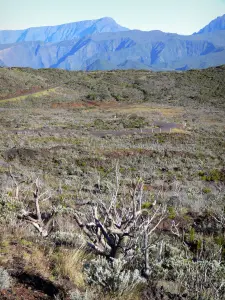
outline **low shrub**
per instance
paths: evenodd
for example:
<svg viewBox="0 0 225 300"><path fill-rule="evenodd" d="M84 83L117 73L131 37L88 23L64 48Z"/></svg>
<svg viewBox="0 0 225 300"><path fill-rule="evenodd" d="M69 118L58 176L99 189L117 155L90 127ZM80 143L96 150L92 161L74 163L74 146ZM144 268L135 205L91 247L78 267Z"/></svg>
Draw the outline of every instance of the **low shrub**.
<svg viewBox="0 0 225 300"><path fill-rule="evenodd" d="M100 286L105 292L116 293L121 296L122 295L130 292L136 288L140 284L144 282L144 279L140 275L139 271L137 269L133 271L126 269L126 262L121 259L115 259L109 262L106 258L100 257L90 261L85 267L85 272L87 276L87 280L89 284L94 285Z"/></svg>
<svg viewBox="0 0 225 300"><path fill-rule="evenodd" d="M0 268L0 290L7 289L11 286L11 278L7 271L1 267Z"/></svg>

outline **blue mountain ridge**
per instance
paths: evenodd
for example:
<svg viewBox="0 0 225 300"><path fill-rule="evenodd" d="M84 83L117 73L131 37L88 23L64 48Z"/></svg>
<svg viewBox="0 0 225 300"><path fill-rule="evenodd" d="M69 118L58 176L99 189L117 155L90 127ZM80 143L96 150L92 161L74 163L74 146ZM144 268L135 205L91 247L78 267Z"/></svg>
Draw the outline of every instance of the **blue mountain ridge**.
<svg viewBox="0 0 225 300"><path fill-rule="evenodd" d="M224 15L214 20L197 33L187 36L170 33L165 33L157 30L146 32L138 30L130 30L117 24L112 18L104 18L97 20L78 22L56 26L44 27L39 28L39 34L37 34L38 28L32 28L22 31L10 31L8 35L4 32L0 31L0 41L4 40L0 46L0 59L2 66L11 66L39 68L60 68L70 70L87 70L85 71L120 69L140 69L163 70L187 70L191 68L205 68L222 64L225 64L225 36ZM17 42L8 43L13 40Z"/></svg>
<svg viewBox="0 0 225 300"><path fill-rule="evenodd" d="M82 38L85 36L105 32L112 32L125 31L130 29L121 26L115 22L112 18L106 17L100 19L94 20L89 20L65 24L54 26L49 26L35 27L22 30L0 30L0 44L4 44L17 43L31 41L42 41L48 43L54 43L78 38Z"/></svg>
<svg viewBox="0 0 225 300"><path fill-rule="evenodd" d="M207 25L199 31L198 30L197 34L203 34L211 32L214 32L218 30L225 30L225 15L221 16L220 16L213 20Z"/></svg>

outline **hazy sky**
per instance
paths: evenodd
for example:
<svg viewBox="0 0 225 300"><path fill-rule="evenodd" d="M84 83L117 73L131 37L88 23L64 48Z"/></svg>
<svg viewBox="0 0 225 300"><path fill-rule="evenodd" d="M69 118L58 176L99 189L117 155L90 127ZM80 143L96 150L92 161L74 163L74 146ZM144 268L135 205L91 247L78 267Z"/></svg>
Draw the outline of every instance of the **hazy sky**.
<svg viewBox="0 0 225 300"><path fill-rule="evenodd" d="M132 29L149 30L158 29L167 32L174 32L184 34L190 34L197 31L218 16L225 14L225 0L110 0L40 0L0 0L0 29L23 29L29 27L49 25L55 25L83 20L95 19L107 16L114 18L119 24Z"/></svg>

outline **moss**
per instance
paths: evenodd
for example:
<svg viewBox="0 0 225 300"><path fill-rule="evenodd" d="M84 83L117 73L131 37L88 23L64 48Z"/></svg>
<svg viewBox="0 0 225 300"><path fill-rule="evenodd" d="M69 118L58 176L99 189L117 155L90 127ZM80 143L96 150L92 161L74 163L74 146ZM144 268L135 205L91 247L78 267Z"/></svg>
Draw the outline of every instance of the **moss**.
<svg viewBox="0 0 225 300"><path fill-rule="evenodd" d="M32 246L33 244L33 242L27 240L23 238L19 241L22 246Z"/></svg>
<svg viewBox="0 0 225 300"><path fill-rule="evenodd" d="M142 204L142 209L151 209L152 207L153 206L151 202L146 202Z"/></svg>
<svg viewBox="0 0 225 300"><path fill-rule="evenodd" d="M116 94L112 94L112 96L115 100L119 102L122 101L123 101L123 99L120 95Z"/></svg>
<svg viewBox="0 0 225 300"><path fill-rule="evenodd" d="M203 171L199 171L198 174L200 177L205 176L205 172Z"/></svg>
<svg viewBox="0 0 225 300"><path fill-rule="evenodd" d="M63 190L68 191L70 188L71 187L65 184L63 184L62 187Z"/></svg>
<svg viewBox="0 0 225 300"><path fill-rule="evenodd" d="M208 194L211 193L211 189L207 187L204 187L202 190L204 194Z"/></svg>
<svg viewBox="0 0 225 300"><path fill-rule="evenodd" d="M126 170L126 168L122 167L121 168L120 166L119 171L121 174L125 174Z"/></svg>
<svg viewBox="0 0 225 300"><path fill-rule="evenodd" d="M169 219L174 219L176 216L176 212L174 208L175 207L169 206L168 209L168 215Z"/></svg>
<svg viewBox="0 0 225 300"><path fill-rule="evenodd" d="M79 167L86 167L87 165L87 161L84 159L79 159L81 160L77 160L76 162Z"/></svg>
<svg viewBox="0 0 225 300"><path fill-rule="evenodd" d="M166 141L164 135L160 135L160 133L157 138L157 142L160 144L166 143L164 142Z"/></svg>
<svg viewBox="0 0 225 300"><path fill-rule="evenodd" d="M195 230L192 226L189 231L189 238L190 242L194 242L195 240Z"/></svg>
<svg viewBox="0 0 225 300"><path fill-rule="evenodd" d="M216 236L215 239L214 238L216 244L221 247L225 247L225 239L223 235L218 235L220 236Z"/></svg>
<svg viewBox="0 0 225 300"><path fill-rule="evenodd" d="M102 166L97 166L96 170L97 168L97 170L100 174L100 175L104 177L108 175L106 174L108 174L112 171L110 170L109 170L106 168Z"/></svg>
<svg viewBox="0 0 225 300"><path fill-rule="evenodd" d="M213 169L215 170L211 170L208 177L207 176L207 181L214 181L218 182L219 181L225 181L225 171L223 170Z"/></svg>
<svg viewBox="0 0 225 300"><path fill-rule="evenodd" d="M222 169L222 170L217 169L213 169L207 172L201 171L199 171L198 174L201 178L203 181L216 182L225 182L225 170Z"/></svg>
<svg viewBox="0 0 225 300"><path fill-rule="evenodd" d="M92 100L96 100L97 99L97 95L95 93L91 93L87 95L87 99Z"/></svg>

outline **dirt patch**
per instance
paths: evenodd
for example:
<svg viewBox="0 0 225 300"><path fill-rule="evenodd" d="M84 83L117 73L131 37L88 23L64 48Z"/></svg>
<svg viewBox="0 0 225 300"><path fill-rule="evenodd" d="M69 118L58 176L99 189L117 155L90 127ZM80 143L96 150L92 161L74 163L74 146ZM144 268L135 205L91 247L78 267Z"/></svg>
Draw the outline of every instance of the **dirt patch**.
<svg viewBox="0 0 225 300"><path fill-rule="evenodd" d="M116 101L105 102L95 101L84 101L82 102L66 102L60 103L62 102L57 103L53 103L51 106L51 108L56 109L67 109L84 108L91 108L96 107L101 108L103 109L120 107Z"/></svg>
<svg viewBox="0 0 225 300"><path fill-rule="evenodd" d="M53 298L49 296L40 291L34 291L34 290L27 287L22 284L16 284L13 288L6 290L4 290L0 291L0 299L3 300L49 300Z"/></svg>
<svg viewBox="0 0 225 300"><path fill-rule="evenodd" d="M3 300L46 300L55 299L58 295L62 299L66 299L66 293L62 287L56 285L52 282L50 280L46 279L41 276L37 274L33 274L22 271L15 270L10 272L12 277L15 282L12 287L6 290L0 290L0 299Z"/></svg>
<svg viewBox="0 0 225 300"><path fill-rule="evenodd" d="M60 289L50 281L44 278L39 275L35 274L31 274L24 272L17 274L14 275L19 283L24 284L24 285L29 287L34 290L40 291L46 295L53 297L59 294L60 293Z"/></svg>

